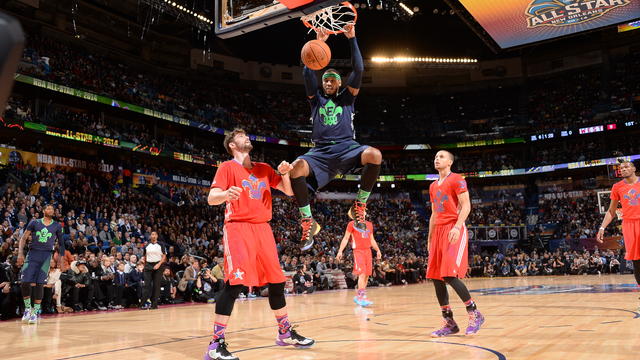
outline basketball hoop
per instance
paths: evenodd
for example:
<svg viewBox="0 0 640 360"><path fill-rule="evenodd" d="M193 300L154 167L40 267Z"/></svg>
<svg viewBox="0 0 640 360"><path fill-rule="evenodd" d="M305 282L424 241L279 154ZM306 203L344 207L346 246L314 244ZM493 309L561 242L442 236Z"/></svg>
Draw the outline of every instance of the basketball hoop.
<svg viewBox="0 0 640 360"><path fill-rule="evenodd" d="M325 33L333 35L346 32L345 27L348 25L355 25L357 18L357 11L351 3L347 2L342 2L341 4L328 7L305 16L301 17L301 21L308 27L316 31L323 30Z"/></svg>

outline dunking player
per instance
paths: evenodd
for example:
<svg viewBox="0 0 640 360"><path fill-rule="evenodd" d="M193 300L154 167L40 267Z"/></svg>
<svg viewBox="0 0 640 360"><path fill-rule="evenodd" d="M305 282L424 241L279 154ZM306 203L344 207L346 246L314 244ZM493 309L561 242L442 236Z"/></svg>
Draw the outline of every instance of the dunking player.
<svg viewBox="0 0 640 360"><path fill-rule="evenodd" d="M225 330L235 302L243 286L260 286L269 283L269 304L275 315L278 327L276 344L282 346L309 347L314 344L314 340L301 336L291 326L288 319L284 291L286 279L280 266L274 237L269 222L272 217L272 207L271 186L290 196L292 194L288 172L292 169L288 162L283 162L278 166L279 176L268 164L252 162L249 153L252 149L252 145L244 130L236 129L225 137L224 146L233 159L222 163L217 170L207 201L211 206L226 203L224 231L223 236L225 285L216 302L215 321L212 340L205 355L204 360L220 359L229 360L239 359L228 352L225 340Z"/></svg>
<svg viewBox="0 0 640 360"><path fill-rule="evenodd" d="M336 256L336 261L340 262L345 248L350 238L352 244L354 265L353 274L358 275L357 294L354 298L354 302L360 306L365 307L374 304L366 298L366 289L368 279L372 274L372 256L371 247L376 251L378 260L381 260L381 252L374 238L373 231L373 226L371 222L365 221L366 226L364 230L356 227L354 221L350 221L348 225Z"/></svg>
<svg viewBox="0 0 640 360"><path fill-rule="evenodd" d="M471 298L469 291L460 279L465 276L468 268L468 241L465 223L471 209L469 195L466 182L460 175L451 172L451 167L454 161L454 157L450 152L442 150L435 155L434 165L439 174L439 179L430 185L429 193L432 204L432 211L429 223L428 245L429 251L427 278L433 279L437 298L441 308L444 324L442 328L432 332L431 337L440 337L458 333L459 329L450 306L446 284L450 285L456 292L465 305L469 316L469 324L466 330L466 335L477 334L485 319L477 309L475 303Z"/></svg>
<svg viewBox="0 0 640 360"><path fill-rule="evenodd" d="M596 238L598 242L602 243L605 229L612 221L616 215L616 209L621 202L623 215L622 226L622 230L626 253L625 259L633 261L634 275L637 283L640 285L640 182L639 184L635 165L630 161L623 161L620 165L620 171L623 179L613 185L610 197L611 201L609 209L606 213Z"/></svg>
<svg viewBox="0 0 640 360"><path fill-rule="evenodd" d="M44 286L48 276L51 258L53 253L56 241L57 239L60 258L64 256L65 251L64 242L62 238L62 226L53 220L54 210L54 206L49 204L44 207L44 214L43 218L30 221L19 241L17 265L22 266L21 275L21 289L25 306L25 311L21 321L31 324L37 324L41 310L41 304L44 293ZM27 256L25 261L23 250L26 240L31 235L31 242ZM55 265L59 268L62 261L58 261ZM34 300L32 305L32 296Z"/></svg>
<svg viewBox="0 0 640 360"><path fill-rule="evenodd" d="M345 34L350 44L353 70L346 81L346 88L341 88L343 82L338 72L333 69L326 70L322 76L322 90L317 87L316 73L305 66L303 71L306 91L311 107L311 118L313 122L312 140L316 146L293 162L291 174L291 183L301 214L302 238L301 236L302 250L310 249L313 245L313 238L320 230L318 223L313 219L309 203L309 193L308 186L316 190L325 186L339 174L344 174L363 167L360 186L356 200L349 211L349 216L355 220L355 225L364 230L366 203L379 174L382 157L380 151L375 148L361 145L354 140L353 118L355 114L354 103L360 88L364 69L362 57L355 36L355 27L349 26ZM325 41L329 36L319 31L317 35L319 40ZM307 184L307 178L312 175L311 184Z"/></svg>

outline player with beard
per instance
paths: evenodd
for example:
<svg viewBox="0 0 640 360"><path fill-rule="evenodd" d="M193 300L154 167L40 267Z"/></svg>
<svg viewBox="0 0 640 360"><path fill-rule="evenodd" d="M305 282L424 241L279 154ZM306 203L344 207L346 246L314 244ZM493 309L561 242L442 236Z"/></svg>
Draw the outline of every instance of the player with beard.
<svg viewBox="0 0 640 360"><path fill-rule="evenodd" d="M355 141L353 122L355 113L354 102L360 90L364 68L362 59L355 35L355 26L346 26L345 35L349 41L351 52L352 72L343 84L340 74L334 69L327 69L322 76L322 89L318 88L315 72L305 66L303 70L306 92L311 108L311 118L313 122L312 140L316 146L293 162L293 169L290 173L292 188L296 198L301 216L302 237L301 235L302 250L309 250L314 244L313 238L322 228L312 217L309 200L309 186L313 191L324 187L338 175L353 172L362 168L360 187L354 203L349 211L349 216L354 220L356 228L365 229L366 204L379 174L382 160L382 155L378 149L362 145ZM329 35L318 31L317 40L326 41Z"/></svg>

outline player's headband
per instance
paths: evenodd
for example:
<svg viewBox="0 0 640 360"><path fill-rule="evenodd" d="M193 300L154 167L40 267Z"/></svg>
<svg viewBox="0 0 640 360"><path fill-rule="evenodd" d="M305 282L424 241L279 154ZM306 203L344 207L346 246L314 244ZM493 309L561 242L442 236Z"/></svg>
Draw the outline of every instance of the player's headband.
<svg viewBox="0 0 640 360"><path fill-rule="evenodd" d="M323 74L322 78L323 80L327 78L332 77L339 81L341 80L341 78L339 74L331 72Z"/></svg>

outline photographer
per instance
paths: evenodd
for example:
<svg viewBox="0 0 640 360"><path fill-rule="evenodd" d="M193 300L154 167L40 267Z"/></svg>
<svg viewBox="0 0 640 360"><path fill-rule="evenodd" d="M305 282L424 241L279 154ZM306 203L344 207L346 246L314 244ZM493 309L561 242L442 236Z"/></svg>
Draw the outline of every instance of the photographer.
<svg viewBox="0 0 640 360"><path fill-rule="evenodd" d="M304 264L297 267L297 273L294 275L293 279L295 292L299 294L307 294L311 293L316 289L313 285L312 278L306 272L306 267Z"/></svg>
<svg viewBox="0 0 640 360"><path fill-rule="evenodd" d="M216 290L216 285L218 280L214 278L211 274L211 270L207 268L203 268L200 272L197 277L194 292L195 301L200 302L208 302L214 298Z"/></svg>
<svg viewBox="0 0 640 360"><path fill-rule="evenodd" d="M160 284L161 288L160 301L161 304L174 304L176 296L177 290L177 282L169 267L165 267L161 280Z"/></svg>

